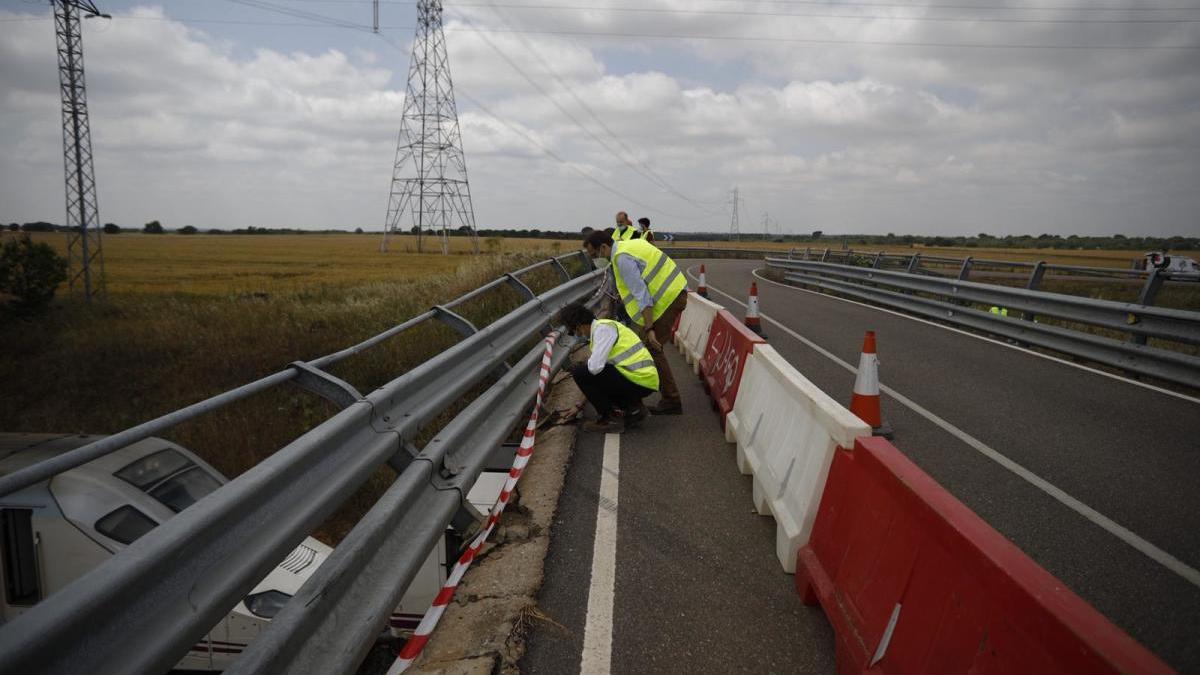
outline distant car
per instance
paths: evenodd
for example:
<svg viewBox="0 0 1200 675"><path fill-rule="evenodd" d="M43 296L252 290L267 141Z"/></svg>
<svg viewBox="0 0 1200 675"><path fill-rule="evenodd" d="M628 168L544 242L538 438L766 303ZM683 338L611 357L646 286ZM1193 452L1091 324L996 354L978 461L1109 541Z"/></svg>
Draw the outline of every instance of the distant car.
<svg viewBox="0 0 1200 675"><path fill-rule="evenodd" d="M0 497L0 570L4 593L0 607L0 624L10 621L106 560L160 524L228 482L217 470L183 447L159 438L147 438L22 490ZM332 548L308 536L208 633L188 653L176 668L187 670L225 670L332 552ZM98 440L101 436L45 434L0 434L0 475L8 474ZM445 580L447 559L453 562L454 551L447 551L445 542L429 555L388 624L394 634L415 626ZM504 480L485 474L471 493L472 503L497 495Z"/></svg>
<svg viewBox="0 0 1200 675"><path fill-rule="evenodd" d="M1189 280L1200 281L1200 263L1191 258L1157 251L1144 254L1145 269L1158 269L1169 274L1172 280Z"/></svg>

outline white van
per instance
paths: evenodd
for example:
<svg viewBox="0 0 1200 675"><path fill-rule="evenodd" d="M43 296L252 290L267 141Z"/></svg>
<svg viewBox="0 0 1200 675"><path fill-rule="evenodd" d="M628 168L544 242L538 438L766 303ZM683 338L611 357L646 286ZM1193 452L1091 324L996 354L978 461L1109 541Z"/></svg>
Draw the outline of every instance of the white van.
<svg viewBox="0 0 1200 675"><path fill-rule="evenodd" d="M0 624L10 621L98 565L164 521L225 484L226 478L191 452L172 442L150 437L0 499L0 569L4 591L0 603ZM187 654L176 668L190 670L225 670L332 552L332 548L308 536ZM0 475L8 474L97 440L100 436L33 434L0 434ZM454 556L444 541L428 558L390 619L393 635L415 627L446 578L446 561ZM495 480L480 480L470 497L473 503L484 491L483 502L499 493Z"/></svg>

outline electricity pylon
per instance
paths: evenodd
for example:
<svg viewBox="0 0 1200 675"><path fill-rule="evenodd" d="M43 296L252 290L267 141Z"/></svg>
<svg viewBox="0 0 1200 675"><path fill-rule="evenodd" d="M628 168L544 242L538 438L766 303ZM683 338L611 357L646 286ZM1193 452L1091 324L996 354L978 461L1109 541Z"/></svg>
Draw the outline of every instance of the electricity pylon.
<svg viewBox="0 0 1200 675"><path fill-rule="evenodd" d="M441 0L417 0L417 25L395 160L381 251L386 251L390 234L401 231L406 224L416 228L418 251L422 251L424 234L429 228L438 233L442 251L448 253L450 230L464 230L471 238L474 252L479 252L474 215L443 29Z"/></svg>
<svg viewBox="0 0 1200 675"><path fill-rule="evenodd" d="M739 210L740 203L739 190L736 186L732 191L731 204L732 206L731 211L730 241L740 241Z"/></svg>
<svg viewBox="0 0 1200 675"><path fill-rule="evenodd" d="M86 301L105 294L105 279L101 235L87 104L80 16L111 18L108 14L102 14L91 0L53 0L60 83L64 157L66 214L69 286L73 292L81 285Z"/></svg>

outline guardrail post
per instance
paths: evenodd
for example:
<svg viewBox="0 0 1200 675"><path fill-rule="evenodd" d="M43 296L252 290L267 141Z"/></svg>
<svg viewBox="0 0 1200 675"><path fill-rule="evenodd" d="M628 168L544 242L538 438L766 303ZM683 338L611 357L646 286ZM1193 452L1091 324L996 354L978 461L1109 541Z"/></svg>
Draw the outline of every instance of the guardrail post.
<svg viewBox="0 0 1200 675"><path fill-rule="evenodd" d="M972 257L968 256L963 261L957 277L958 280L966 280L968 277L972 267L973 261Z"/></svg>
<svg viewBox="0 0 1200 675"><path fill-rule="evenodd" d="M571 275L557 258L551 258L550 261L553 267L555 267L564 281L571 281ZM511 274L507 276L511 276Z"/></svg>
<svg viewBox="0 0 1200 675"><path fill-rule="evenodd" d="M1038 290L1045 273L1045 261L1038 261L1034 266L1026 286L1026 290Z"/></svg>
<svg viewBox="0 0 1200 675"><path fill-rule="evenodd" d="M577 253L582 259L585 270L590 271L595 270L595 263L584 249L580 249Z"/></svg>
<svg viewBox="0 0 1200 675"><path fill-rule="evenodd" d="M1026 290L1038 290L1045 274L1046 265L1045 261L1038 261L1034 266L1026 286ZM1036 315L1030 311L1023 313L1023 319L1027 321L1036 321Z"/></svg>
<svg viewBox="0 0 1200 675"><path fill-rule="evenodd" d="M811 247L806 247L802 259L806 261L810 259Z"/></svg>
<svg viewBox="0 0 1200 675"><path fill-rule="evenodd" d="M343 409L349 407L359 400L363 398L356 388L345 381L325 371L311 366L307 363L300 361L291 363L289 367L297 371L297 376L291 379L292 383L333 403Z"/></svg>
<svg viewBox="0 0 1200 675"><path fill-rule="evenodd" d="M474 324L464 317L441 305L437 305L432 308L435 313L435 318L441 321L458 332L464 337L469 337L479 331Z"/></svg>
<svg viewBox="0 0 1200 675"><path fill-rule="evenodd" d="M1147 305L1153 305L1158 292L1162 286L1168 275L1164 274L1162 270L1154 267L1149 273L1139 295L1138 304Z"/></svg>
<svg viewBox="0 0 1200 675"><path fill-rule="evenodd" d="M913 255L910 259L906 269L906 272L910 274L915 274L919 270L920 260L921 255L918 253Z"/></svg>
<svg viewBox="0 0 1200 675"><path fill-rule="evenodd" d="M830 250L827 246L824 250L820 259L820 262L827 262L828 258L830 254Z"/></svg>
<svg viewBox="0 0 1200 675"><path fill-rule="evenodd" d="M1141 289L1138 300L1138 304L1145 305L1153 305L1157 294L1168 275L1162 273L1162 269L1154 268L1148 272L1146 282ZM1147 336L1143 334L1131 333L1130 341L1135 344L1143 345L1147 344ZM1132 325L1139 322L1138 316L1131 313L1128 318L1128 323Z"/></svg>
<svg viewBox="0 0 1200 675"><path fill-rule="evenodd" d="M521 281L512 273L505 273L504 277L506 278L510 286L514 288L517 292L526 301L534 299L536 295L526 284ZM559 269L565 273L565 269L558 265ZM556 264L559 261L555 260Z"/></svg>
<svg viewBox="0 0 1200 675"><path fill-rule="evenodd" d="M875 256L873 262L871 266L874 269L878 269L881 265L884 254L884 251L878 251Z"/></svg>

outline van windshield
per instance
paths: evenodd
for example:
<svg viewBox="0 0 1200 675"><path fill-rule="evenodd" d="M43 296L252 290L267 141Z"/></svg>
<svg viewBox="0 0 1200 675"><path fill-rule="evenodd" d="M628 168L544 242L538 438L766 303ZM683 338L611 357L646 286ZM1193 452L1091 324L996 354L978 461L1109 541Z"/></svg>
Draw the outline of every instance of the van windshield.
<svg viewBox="0 0 1200 675"><path fill-rule="evenodd" d="M168 448L137 460L113 474L145 492L176 512L181 511L218 488L220 483L202 468L177 451Z"/></svg>

